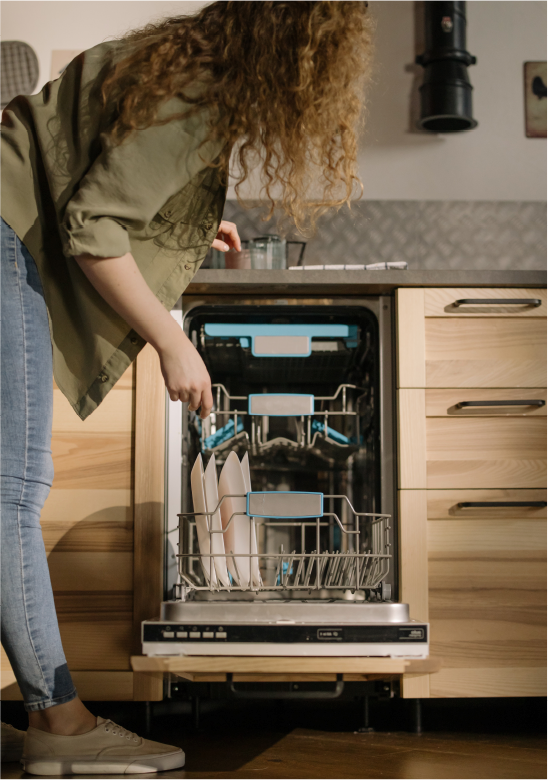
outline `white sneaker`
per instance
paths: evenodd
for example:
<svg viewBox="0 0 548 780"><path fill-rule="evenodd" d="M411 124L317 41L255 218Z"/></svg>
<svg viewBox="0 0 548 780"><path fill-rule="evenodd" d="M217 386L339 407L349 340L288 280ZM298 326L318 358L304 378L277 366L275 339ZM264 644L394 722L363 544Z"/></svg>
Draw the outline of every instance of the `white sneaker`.
<svg viewBox="0 0 548 780"><path fill-rule="evenodd" d="M56 735L30 727L26 733L23 755L21 762L25 771L35 775L86 774L108 775L130 773L149 773L176 769L185 765L185 754L180 748L144 739L108 720L98 717L96 728L84 734L73 736Z"/></svg>
<svg viewBox="0 0 548 780"><path fill-rule="evenodd" d="M1 722L1 759L2 763L7 762L19 762L23 752L23 747L25 736L25 732L14 728L12 725Z"/></svg>

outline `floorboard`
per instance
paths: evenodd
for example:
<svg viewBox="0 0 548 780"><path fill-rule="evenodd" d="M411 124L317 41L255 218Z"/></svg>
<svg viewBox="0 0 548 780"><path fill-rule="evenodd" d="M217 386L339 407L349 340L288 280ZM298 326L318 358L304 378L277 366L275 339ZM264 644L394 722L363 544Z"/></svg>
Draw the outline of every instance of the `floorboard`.
<svg viewBox="0 0 548 780"><path fill-rule="evenodd" d="M192 725L189 702L185 701L165 702L154 705L150 738L183 747L188 757L185 769L157 774L157 778L296 778L419 778L546 778L545 699L478 699L474 700L436 700L423 703L423 734L409 733L409 702L401 700L371 701L371 721L376 730L371 733L358 733L359 705L358 701L245 703L216 700L204 702L200 727L197 731ZM144 726L144 704L112 703L89 704L91 710L142 733ZM19 702L8 702L3 705L2 719L24 728L25 717ZM16 764L2 764L2 778L28 778Z"/></svg>

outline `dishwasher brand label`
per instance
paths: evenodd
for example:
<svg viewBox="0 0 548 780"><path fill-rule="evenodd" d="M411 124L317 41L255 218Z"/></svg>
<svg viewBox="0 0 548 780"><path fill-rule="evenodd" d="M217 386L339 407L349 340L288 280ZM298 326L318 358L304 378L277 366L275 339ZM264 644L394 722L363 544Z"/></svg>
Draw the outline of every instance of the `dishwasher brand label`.
<svg viewBox="0 0 548 780"><path fill-rule="evenodd" d="M337 628L323 629L318 629L317 633L317 637L319 640L330 641L343 641L343 629Z"/></svg>
<svg viewBox="0 0 548 780"><path fill-rule="evenodd" d="M399 640L425 640L425 632L424 628L416 628L407 627L399 629Z"/></svg>

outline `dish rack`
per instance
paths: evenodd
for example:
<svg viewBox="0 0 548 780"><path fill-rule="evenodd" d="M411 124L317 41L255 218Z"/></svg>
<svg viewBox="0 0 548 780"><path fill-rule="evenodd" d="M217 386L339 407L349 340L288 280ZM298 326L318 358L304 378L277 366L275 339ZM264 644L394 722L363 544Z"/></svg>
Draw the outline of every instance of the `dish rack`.
<svg viewBox="0 0 548 780"><path fill-rule="evenodd" d="M390 586L383 582L389 572L392 555L389 542L390 515L357 512L346 495L326 495L319 493L253 491L246 494L223 496L212 512L188 512L179 514L178 582L175 587L174 597L183 601L195 597L197 592L208 591L212 594L236 594L248 591L250 595L275 594L288 598L300 592L308 592L318 597L341 598L345 590L351 593L369 591L369 598L390 599ZM252 537L258 539L258 552L226 551L224 555L210 554L206 555L199 553L196 523L196 516L205 517L212 550L213 533L225 533L239 514L250 518L249 550L253 550ZM255 559L261 574L261 584L250 582L244 586L231 577L231 585L224 585L212 576L215 557L231 558L237 573L237 558ZM224 530L212 529L212 518L227 498L246 498L246 512L234 512ZM297 549L286 551L280 546L279 552L271 552L267 540L269 529L293 528ZM348 539L345 552L328 549L322 542L322 530L334 523ZM326 511L325 502L331 506L339 504L339 511Z"/></svg>
<svg viewBox="0 0 548 780"><path fill-rule="evenodd" d="M354 384L341 384L332 396L318 396L302 393L270 393L243 395L231 395L222 383L211 385L214 393L214 408L207 421L201 421L196 415L194 421L200 440L200 448L203 453L224 453L236 449L250 450L254 456L282 449L291 450L317 450L326 445L334 450L339 450L341 457L347 458L352 451L357 451L362 443L361 420L366 410L367 391ZM291 425L295 437L281 436L269 438L269 420L274 417L294 418ZM329 423L335 419L346 428L344 433L332 428ZM247 417L249 425L243 424Z"/></svg>

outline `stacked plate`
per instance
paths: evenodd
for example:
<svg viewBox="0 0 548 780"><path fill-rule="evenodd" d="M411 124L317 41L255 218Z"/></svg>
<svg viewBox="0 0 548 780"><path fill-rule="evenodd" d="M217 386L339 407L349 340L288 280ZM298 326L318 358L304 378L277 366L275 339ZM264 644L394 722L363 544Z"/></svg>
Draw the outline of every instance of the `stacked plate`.
<svg viewBox="0 0 548 780"><path fill-rule="evenodd" d="M260 587L262 583L259 567L257 540L255 524L246 513L246 494L251 492L250 468L247 452L240 462L235 452L231 452L224 463L218 482L215 458L213 454L204 472L201 453L197 458L191 473L191 484L198 540L204 574L208 583L215 587L229 587L233 584L243 588Z"/></svg>

